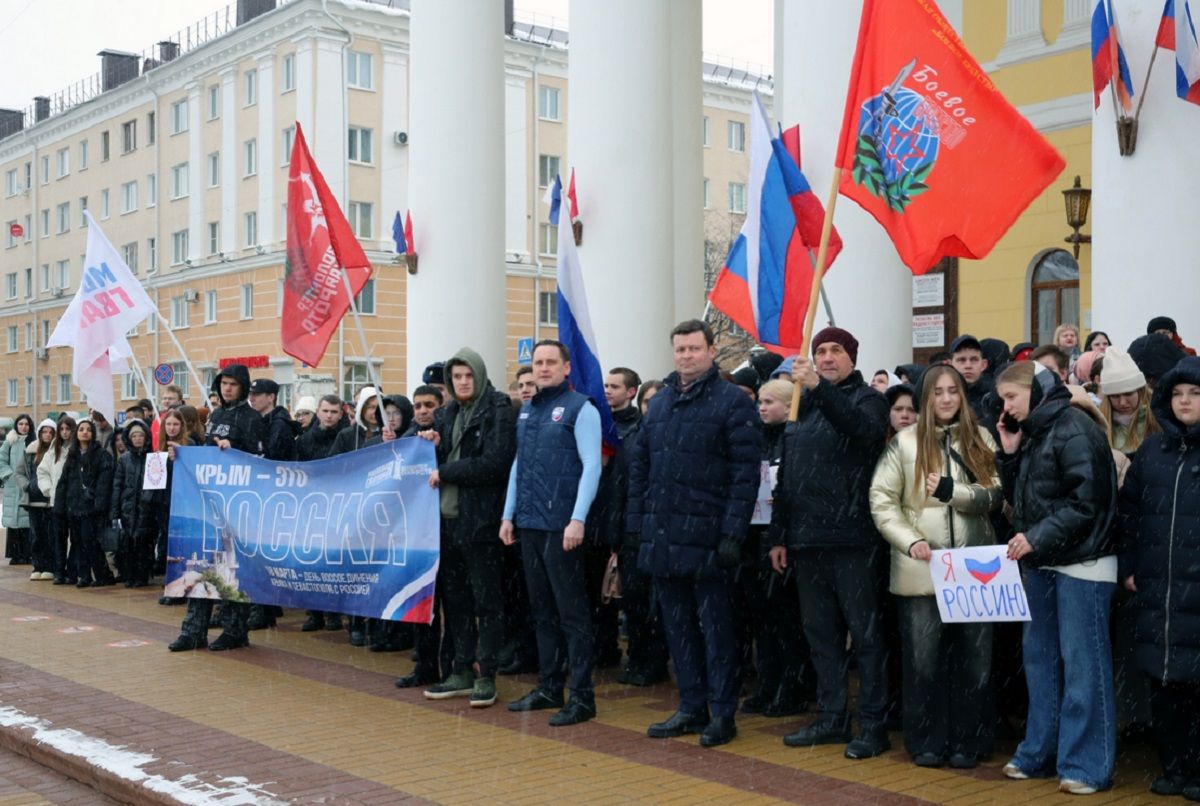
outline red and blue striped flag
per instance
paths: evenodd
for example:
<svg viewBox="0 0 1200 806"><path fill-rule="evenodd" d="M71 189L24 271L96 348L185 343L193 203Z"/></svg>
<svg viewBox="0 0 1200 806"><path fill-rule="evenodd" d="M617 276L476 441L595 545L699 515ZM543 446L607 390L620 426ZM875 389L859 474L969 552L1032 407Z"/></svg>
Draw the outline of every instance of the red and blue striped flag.
<svg viewBox="0 0 1200 806"><path fill-rule="evenodd" d="M1112 84L1116 99L1126 112L1131 112L1134 93L1131 76L1123 48L1120 43L1117 23L1111 0L1095 0L1091 26L1093 90L1095 108L1099 107L1101 94L1107 84Z"/></svg>

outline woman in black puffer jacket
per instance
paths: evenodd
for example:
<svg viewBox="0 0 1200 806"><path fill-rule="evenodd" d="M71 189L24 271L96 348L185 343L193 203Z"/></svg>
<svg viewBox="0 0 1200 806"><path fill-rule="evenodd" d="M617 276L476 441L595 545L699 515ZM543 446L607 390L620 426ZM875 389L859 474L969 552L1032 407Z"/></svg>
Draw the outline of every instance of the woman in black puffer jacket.
<svg viewBox="0 0 1200 806"><path fill-rule="evenodd" d="M156 534L152 506L147 506L153 498L153 492L142 491L146 456L151 447L150 430L143 421L134 419L125 423L125 437L128 449L118 463L112 490L111 517L120 522L122 553L124 557L122 572L126 587L144 587L148 584L153 566Z"/></svg>
<svg viewBox="0 0 1200 806"><path fill-rule="evenodd" d="M1151 679L1153 729L1164 774L1152 783L1151 790L1160 795L1182 795L1200 802L1200 740L1195 725L1200 711L1200 358L1186 357L1161 378L1150 404L1163 432L1146 440L1136 453L1120 495L1121 578L1126 589L1134 593L1136 656L1139 668Z"/></svg>
<svg viewBox="0 0 1200 806"><path fill-rule="evenodd" d="M101 542L102 531L107 525L114 469L112 457L96 440L96 425L90 420L83 420L78 423L55 493L55 509L65 516L76 548L74 552L76 587L112 585L115 580L108 568Z"/></svg>

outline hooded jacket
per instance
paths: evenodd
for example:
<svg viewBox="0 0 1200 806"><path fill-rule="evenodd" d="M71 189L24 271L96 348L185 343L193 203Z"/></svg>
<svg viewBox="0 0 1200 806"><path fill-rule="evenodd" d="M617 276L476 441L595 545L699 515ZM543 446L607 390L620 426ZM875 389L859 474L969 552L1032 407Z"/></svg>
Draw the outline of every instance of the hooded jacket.
<svg viewBox="0 0 1200 806"><path fill-rule="evenodd" d="M287 409L278 405L272 410L263 416L265 433L263 452L265 458L276 461L297 461L297 448L296 441L301 431L301 425L292 419Z"/></svg>
<svg viewBox="0 0 1200 806"><path fill-rule="evenodd" d="M297 457L299 461L311 461L325 458L331 454L336 439L339 433L350 425L348 419L344 414L339 421L332 428L322 428L318 420L315 416L309 428L305 430L297 440Z"/></svg>
<svg viewBox="0 0 1200 806"><path fill-rule="evenodd" d="M332 456L357 450L365 447L369 438L378 431L378 427L374 428L369 431L361 424L364 408L367 402L377 396L376 388L367 385L360 390L356 404L356 412L355 423L346 427L339 432L328 455ZM380 410L376 412L376 418L381 424L384 412Z"/></svg>
<svg viewBox="0 0 1200 806"><path fill-rule="evenodd" d="M41 492L48 499L51 509L55 507L58 485L69 451L69 446L61 445L57 459L53 443L43 457L37 469L38 486Z"/></svg>
<svg viewBox="0 0 1200 806"><path fill-rule="evenodd" d="M25 462L25 450L27 445L33 443L18 435L15 425L0 445L0 481L3 485L3 527L10 529L23 529L29 527L28 512L21 506L29 501L27 487L22 486L17 476L18 470ZM19 415L17 422L24 418L29 421L31 436L35 424L25 415Z"/></svg>
<svg viewBox="0 0 1200 806"><path fill-rule="evenodd" d="M206 428L207 445L215 446L219 440L228 440L233 448L251 454L262 455L265 438L265 420L248 403L250 380L247 368L239 364L233 364L220 371L213 380L212 391L220 397L220 385L222 377L230 377L240 384L239 396L233 401L226 401L221 397L221 404L210 415Z"/></svg>
<svg viewBox="0 0 1200 806"><path fill-rule="evenodd" d="M385 415L386 419L386 410L390 407L398 408L401 413L401 422L394 432L397 438L413 435L407 433L413 421L414 410L410 400L405 395L389 395L383 397ZM382 431L377 431L363 443L365 448L384 442Z"/></svg>
<svg viewBox="0 0 1200 806"><path fill-rule="evenodd" d="M139 531L148 532L153 528L152 505L154 491L143 491L143 483L146 455L150 447L150 429L142 420L135 420L126 424L125 428L128 449L118 460L113 479L110 512L110 518L121 521L122 533L127 539L136 536ZM129 437L134 429L141 429L146 435L142 448L135 448Z"/></svg>
<svg viewBox="0 0 1200 806"><path fill-rule="evenodd" d="M1164 431L1151 437L1136 452L1119 497L1120 579L1133 575L1137 589L1134 600L1137 611L1135 623L1136 659L1143 672L1163 682L1200 681L1200 424L1186 427L1174 417L1170 403L1173 388L1180 383L1200 385L1200 358L1188 357L1163 376L1153 395L1151 406Z"/></svg>
<svg viewBox="0 0 1200 806"><path fill-rule="evenodd" d="M516 453L515 413L508 395L495 389L489 381L485 364L475 351L463 347L445 365L445 375L450 381L454 366L468 366L473 374L476 394L470 401L461 401L454 395L444 410L444 416L434 424L440 438L438 453L442 514L454 520L453 538L459 542L490 542L496 539L502 515L510 470ZM452 516L447 511L447 500L453 500Z"/></svg>
<svg viewBox="0 0 1200 806"><path fill-rule="evenodd" d="M95 517L107 518L110 510L114 468L113 456L98 443L94 441L85 454L75 450L69 451L58 485L55 498L56 502L61 502L67 515L80 518Z"/></svg>

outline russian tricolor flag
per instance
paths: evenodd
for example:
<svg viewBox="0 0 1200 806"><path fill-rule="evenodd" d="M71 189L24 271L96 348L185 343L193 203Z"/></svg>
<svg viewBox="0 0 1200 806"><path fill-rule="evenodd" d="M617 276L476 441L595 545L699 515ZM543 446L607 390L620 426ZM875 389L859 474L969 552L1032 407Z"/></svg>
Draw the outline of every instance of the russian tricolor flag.
<svg viewBox="0 0 1200 806"><path fill-rule="evenodd" d="M608 455L615 453L621 443L611 411L604 393L604 372L598 359L598 351L591 323L580 261L571 223L572 217L578 213L574 192L574 177L573 172L568 198L571 208L566 215L561 214L563 191L561 178L556 176L545 197L550 206L549 222L558 227L557 262L558 335L561 342L569 349L571 369L569 379L572 388L590 398L600 413L603 448Z"/></svg>
<svg viewBox="0 0 1200 806"><path fill-rule="evenodd" d="M708 298L713 305L770 351L787 356L800 350L824 210L788 149L780 139L772 137L761 101L756 93L750 119L750 168L745 221ZM835 230L828 246L827 263L831 264L843 245Z"/></svg>
<svg viewBox="0 0 1200 806"><path fill-rule="evenodd" d="M1117 23L1111 0L1095 0L1091 26L1093 88L1095 109L1099 107L1101 94L1107 84L1112 83L1117 100L1126 112L1132 111L1133 88L1131 75L1119 37Z"/></svg>
<svg viewBox="0 0 1200 806"><path fill-rule="evenodd" d="M396 253L402 255L414 250L413 245L413 235L411 215L411 211L407 212L403 224L398 210L394 217L392 232Z"/></svg>
<svg viewBox="0 0 1200 806"><path fill-rule="evenodd" d="M1156 40L1156 45L1176 52L1176 80L1178 97L1194 104L1200 104L1200 45L1198 45L1195 21L1190 5L1190 0L1166 0L1165 5Z"/></svg>

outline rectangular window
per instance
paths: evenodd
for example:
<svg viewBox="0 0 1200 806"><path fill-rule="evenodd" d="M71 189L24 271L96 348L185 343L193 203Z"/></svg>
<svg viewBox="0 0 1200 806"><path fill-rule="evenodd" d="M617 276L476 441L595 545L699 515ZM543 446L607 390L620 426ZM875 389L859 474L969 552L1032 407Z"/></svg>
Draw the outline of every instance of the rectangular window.
<svg viewBox="0 0 1200 806"><path fill-rule="evenodd" d="M174 372L175 380L175 384L179 386L183 398L187 398L190 393L189 382L190 384L189 371L187 363L182 361L178 361L169 363Z"/></svg>
<svg viewBox="0 0 1200 806"><path fill-rule="evenodd" d="M248 319L253 317L254 300L253 285L248 283L240 286L240 315L242 319Z"/></svg>
<svg viewBox="0 0 1200 806"><path fill-rule="evenodd" d="M702 116L702 146L707 147L710 145L710 118L707 116Z"/></svg>
<svg viewBox="0 0 1200 806"><path fill-rule="evenodd" d="M373 86L372 73L372 54L350 51L347 55L347 63L346 70L348 87L371 90Z"/></svg>
<svg viewBox="0 0 1200 806"><path fill-rule="evenodd" d="M283 165L289 165L294 145L295 135L295 126L289 126L283 130L282 135L283 139L282 162Z"/></svg>
<svg viewBox="0 0 1200 806"><path fill-rule="evenodd" d="M136 274L138 270L138 242L135 241L122 245L122 256L126 264L132 272Z"/></svg>
<svg viewBox="0 0 1200 806"><path fill-rule="evenodd" d="M65 290L69 288L71 284L70 279L70 260L60 260L56 262L57 274L57 279L56 286Z"/></svg>
<svg viewBox="0 0 1200 806"><path fill-rule="evenodd" d="M80 216L80 227L85 227L87 223L85 214L88 208L88 196L81 196L78 201Z"/></svg>
<svg viewBox="0 0 1200 806"><path fill-rule="evenodd" d="M375 278L369 278L359 293L356 302L360 313L366 315L373 315L376 313L375 282Z"/></svg>
<svg viewBox="0 0 1200 806"><path fill-rule="evenodd" d="M101 219L108 219L110 206L109 203L109 190L106 189L101 190L100 205L100 215Z"/></svg>
<svg viewBox="0 0 1200 806"><path fill-rule="evenodd" d="M56 210L56 225L57 223L56 234L62 234L70 231L70 204L68 202L57 205Z"/></svg>
<svg viewBox="0 0 1200 806"><path fill-rule="evenodd" d="M188 101L186 98L171 104L171 131L172 135L181 133L187 131L189 126Z"/></svg>
<svg viewBox="0 0 1200 806"><path fill-rule="evenodd" d="M50 157L47 155L43 155L41 159L41 184L44 185L48 184L50 175Z"/></svg>
<svg viewBox="0 0 1200 806"><path fill-rule="evenodd" d="M24 295L27 300L33 296L33 272L32 267L28 267L23 270L24 280Z"/></svg>
<svg viewBox="0 0 1200 806"><path fill-rule="evenodd" d="M133 151L137 148L136 126L136 119L122 123L122 154L127 154Z"/></svg>
<svg viewBox="0 0 1200 806"><path fill-rule="evenodd" d="M154 145L156 141L156 113L152 111L147 114L147 144Z"/></svg>
<svg viewBox="0 0 1200 806"><path fill-rule="evenodd" d="M70 150L68 146L57 150L56 155L56 164L57 178L62 178L70 174Z"/></svg>
<svg viewBox="0 0 1200 806"><path fill-rule="evenodd" d="M27 375L24 379L24 384L23 405L28 406L32 405L33 399L33 378Z"/></svg>
<svg viewBox="0 0 1200 806"><path fill-rule="evenodd" d="M32 214L26 214L24 217L24 243L30 243L33 237Z"/></svg>
<svg viewBox="0 0 1200 806"><path fill-rule="evenodd" d="M220 116L220 84L215 84L208 87L207 94L207 116L208 120L217 120Z"/></svg>
<svg viewBox="0 0 1200 806"><path fill-rule="evenodd" d="M743 122L731 120L727 122L727 126L728 146L729 150L737 152L744 152L745 148L745 126Z"/></svg>
<svg viewBox="0 0 1200 806"><path fill-rule="evenodd" d="M16 272L13 272L6 274L5 286L6 296L7 299L12 300L17 298L18 288L18 276Z"/></svg>
<svg viewBox="0 0 1200 806"><path fill-rule="evenodd" d="M71 400L71 391L70 374L58 374L57 394L56 403L69 403Z"/></svg>
<svg viewBox="0 0 1200 806"><path fill-rule="evenodd" d="M136 400L139 396L139 381L136 373L130 372L122 375L122 400Z"/></svg>
<svg viewBox="0 0 1200 806"><path fill-rule="evenodd" d="M560 171L560 156L548 155L539 155L539 187L544 188L550 186Z"/></svg>
<svg viewBox="0 0 1200 806"><path fill-rule="evenodd" d="M18 331L17 326L11 325L6 328L6 348L8 353L13 353L17 352L18 346Z"/></svg>
<svg viewBox="0 0 1200 806"><path fill-rule="evenodd" d="M349 206L349 222L353 231L358 238L369 239L373 237L373 203L350 201Z"/></svg>
<svg viewBox="0 0 1200 806"><path fill-rule="evenodd" d="M372 129L356 127L349 127L348 157L349 161L369 164L373 162L372 153Z"/></svg>
<svg viewBox="0 0 1200 806"><path fill-rule="evenodd" d="M704 209L710 209L710 181L706 176L703 180L703 205Z"/></svg>
<svg viewBox="0 0 1200 806"><path fill-rule="evenodd" d="M101 133L100 146L101 155L100 156L102 162L108 161L110 156L110 134L107 130Z"/></svg>
<svg viewBox="0 0 1200 806"><path fill-rule="evenodd" d="M51 379L49 375L43 375L41 378L41 390L40 399L42 403L50 403L51 391Z"/></svg>
<svg viewBox="0 0 1200 806"><path fill-rule="evenodd" d="M220 156L219 152L215 152L208 155L207 161L208 171L208 187L218 187L220 184Z"/></svg>
<svg viewBox="0 0 1200 806"><path fill-rule="evenodd" d="M255 246L259 243L257 236L257 211L252 211L244 214L244 231L245 239L244 244L246 248L251 248Z"/></svg>
<svg viewBox="0 0 1200 806"><path fill-rule="evenodd" d="M746 210L745 196L746 194L746 185L743 183L735 183L731 182L728 186L729 204L729 212L737 214L745 214Z"/></svg>
<svg viewBox="0 0 1200 806"><path fill-rule="evenodd" d="M79 144L79 169L80 171L88 169L88 140L84 139Z"/></svg>
<svg viewBox="0 0 1200 806"><path fill-rule="evenodd" d="M17 239L13 231L16 224L16 219L5 223L6 248L14 248L17 244Z"/></svg>
<svg viewBox="0 0 1200 806"><path fill-rule="evenodd" d="M33 349L34 340L33 331L33 324L30 322L26 322L24 328L24 350L29 351Z"/></svg>
<svg viewBox="0 0 1200 806"><path fill-rule="evenodd" d="M552 256L557 254L558 244L558 226L547 223L541 223L539 226L539 253L543 255L548 255Z"/></svg>
<svg viewBox="0 0 1200 806"><path fill-rule="evenodd" d="M18 405L18 400L19 384L17 379L12 378L7 380L7 397L6 402L8 406L14 406Z"/></svg>
<svg viewBox="0 0 1200 806"><path fill-rule="evenodd" d="M172 232L172 265L176 265L183 264L188 257L188 229Z"/></svg>
<svg viewBox="0 0 1200 806"><path fill-rule="evenodd" d="M41 237L48 237L50 233L50 213L49 209L44 209L40 211L39 222L39 233Z"/></svg>
<svg viewBox="0 0 1200 806"><path fill-rule="evenodd" d="M45 346L50 337L51 331L51 322L47 319L43 319L41 322L41 338L40 342L42 346ZM47 398L49 393L47 391Z"/></svg>
<svg viewBox="0 0 1200 806"><path fill-rule="evenodd" d="M244 142L244 176L248 177L257 174L257 146L256 139L252 139Z"/></svg>
<svg viewBox="0 0 1200 806"><path fill-rule="evenodd" d="M122 194L122 213L128 213L136 210L138 205L138 186L136 181L123 183L121 190Z"/></svg>
<svg viewBox="0 0 1200 806"><path fill-rule="evenodd" d="M171 325L173 329L185 328L188 327L188 303L184 295L172 297L171 302Z"/></svg>
<svg viewBox="0 0 1200 806"><path fill-rule="evenodd" d="M204 321L205 325L217 323L217 291L213 290L205 291L205 316Z"/></svg>
<svg viewBox="0 0 1200 806"><path fill-rule="evenodd" d="M157 174L147 174L147 199L146 203L148 208L156 206L157 200Z"/></svg>
<svg viewBox="0 0 1200 806"><path fill-rule="evenodd" d="M5 193L6 197L11 197L17 194L18 190L17 173L17 169L13 168L5 173Z"/></svg>
<svg viewBox="0 0 1200 806"><path fill-rule="evenodd" d="M557 313L557 305L558 299L556 291L544 292L539 292L538 303L538 308L539 322L542 325L553 326L558 326Z"/></svg>
<svg viewBox="0 0 1200 806"><path fill-rule="evenodd" d="M43 292L49 289L51 285L50 278L51 278L50 265L47 263L41 265L41 289Z"/></svg>
<svg viewBox="0 0 1200 806"><path fill-rule="evenodd" d="M189 193L189 188L188 163L182 163L171 168L171 195L172 199L176 199L186 197Z"/></svg>
<svg viewBox="0 0 1200 806"><path fill-rule="evenodd" d="M545 120L560 121L560 89L547 86L540 86L538 90L538 117Z"/></svg>
<svg viewBox="0 0 1200 806"><path fill-rule="evenodd" d="M244 106L251 106L255 105L257 101L257 72L254 68L244 73Z"/></svg>
<svg viewBox="0 0 1200 806"><path fill-rule="evenodd" d="M156 238L147 238L147 265L148 271L154 271L157 267L157 261Z"/></svg>
<svg viewBox="0 0 1200 806"><path fill-rule="evenodd" d="M220 222L209 222L207 231L208 235L208 255L216 255L220 250Z"/></svg>
<svg viewBox="0 0 1200 806"><path fill-rule="evenodd" d="M294 54L288 54L283 57L281 75L281 92L287 92L295 89L295 58Z"/></svg>

